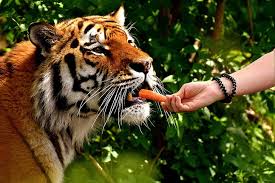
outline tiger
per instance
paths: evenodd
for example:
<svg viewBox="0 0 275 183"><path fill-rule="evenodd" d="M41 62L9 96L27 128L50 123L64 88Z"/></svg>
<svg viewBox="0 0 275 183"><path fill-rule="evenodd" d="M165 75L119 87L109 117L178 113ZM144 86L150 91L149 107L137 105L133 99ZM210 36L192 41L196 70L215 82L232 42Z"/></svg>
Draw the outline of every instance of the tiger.
<svg viewBox="0 0 275 183"><path fill-rule="evenodd" d="M103 130L107 122L114 118L120 124L141 125L146 124L151 113L152 104L138 96L138 91L143 88L154 90L161 93L162 85L155 72L152 65L153 59L136 45L134 39L125 23L125 11L123 6L105 16L95 15L65 20L53 25L43 22L32 23L28 28L29 40L20 42L9 52L0 59L0 182L11 183L63 183L65 169L72 162L74 158L82 148L84 143L91 134L97 133L99 129Z"/></svg>

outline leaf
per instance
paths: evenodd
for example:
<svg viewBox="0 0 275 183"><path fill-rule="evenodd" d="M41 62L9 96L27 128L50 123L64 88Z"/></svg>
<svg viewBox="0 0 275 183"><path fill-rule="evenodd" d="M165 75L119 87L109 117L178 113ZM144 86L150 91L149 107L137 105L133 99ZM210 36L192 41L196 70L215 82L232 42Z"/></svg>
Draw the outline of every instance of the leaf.
<svg viewBox="0 0 275 183"><path fill-rule="evenodd" d="M20 0L15 0L16 5L20 6L21 5Z"/></svg>
<svg viewBox="0 0 275 183"><path fill-rule="evenodd" d="M112 146L108 145L108 146L102 148L109 152L113 151L112 150Z"/></svg>
<svg viewBox="0 0 275 183"><path fill-rule="evenodd" d="M111 154L109 152L106 157L102 160L102 162L107 163L111 161Z"/></svg>
<svg viewBox="0 0 275 183"><path fill-rule="evenodd" d="M166 77L161 81L164 83L176 83L176 80L174 79L174 75L170 75Z"/></svg>
<svg viewBox="0 0 275 183"><path fill-rule="evenodd" d="M269 156L265 156L265 160L266 160L270 163L274 165L275 165L275 158Z"/></svg>
<svg viewBox="0 0 275 183"><path fill-rule="evenodd" d="M112 151L111 154L114 158L117 158L118 157L118 153L116 151Z"/></svg>

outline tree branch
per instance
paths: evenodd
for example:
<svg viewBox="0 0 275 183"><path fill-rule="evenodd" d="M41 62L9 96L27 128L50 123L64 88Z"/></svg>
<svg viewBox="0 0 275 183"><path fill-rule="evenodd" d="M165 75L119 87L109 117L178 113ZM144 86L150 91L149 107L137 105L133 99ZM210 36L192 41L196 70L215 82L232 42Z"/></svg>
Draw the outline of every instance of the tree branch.
<svg viewBox="0 0 275 183"><path fill-rule="evenodd" d="M248 13L249 29L250 38L249 41L252 46L254 43L254 33L253 22L253 18L252 14L253 14L252 8L250 0L246 0Z"/></svg>
<svg viewBox="0 0 275 183"><path fill-rule="evenodd" d="M87 158L85 159L89 159L91 163L102 176L103 176L107 183L115 183L115 182L110 175L107 174L102 167L96 160L94 157L89 154L90 155L81 154L85 157Z"/></svg>
<svg viewBox="0 0 275 183"><path fill-rule="evenodd" d="M224 14L225 0L217 0L217 4L216 8L215 19L214 30L212 34L212 38L215 40L220 40L223 34L223 26Z"/></svg>
<svg viewBox="0 0 275 183"><path fill-rule="evenodd" d="M154 167L157 162L157 161L160 157L161 154L165 148L165 146L163 146L158 153L151 163L151 165L149 171L149 175L151 175Z"/></svg>

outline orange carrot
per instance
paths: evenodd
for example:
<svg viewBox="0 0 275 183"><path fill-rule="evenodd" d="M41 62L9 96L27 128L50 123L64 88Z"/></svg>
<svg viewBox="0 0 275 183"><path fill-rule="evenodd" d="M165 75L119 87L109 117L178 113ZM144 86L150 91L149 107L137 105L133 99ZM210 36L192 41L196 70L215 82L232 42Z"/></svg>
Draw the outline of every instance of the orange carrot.
<svg viewBox="0 0 275 183"><path fill-rule="evenodd" d="M142 88L139 92L139 97L147 99L158 102L164 102L166 101L166 97L165 96L155 92L151 90L143 89Z"/></svg>

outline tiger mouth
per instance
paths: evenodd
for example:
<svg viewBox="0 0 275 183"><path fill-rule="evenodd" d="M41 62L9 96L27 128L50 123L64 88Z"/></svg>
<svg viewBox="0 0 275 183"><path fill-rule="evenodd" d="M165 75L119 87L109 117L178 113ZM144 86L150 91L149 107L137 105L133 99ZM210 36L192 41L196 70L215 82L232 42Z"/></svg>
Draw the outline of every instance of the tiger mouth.
<svg viewBox="0 0 275 183"><path fill-rule="evenodd" d="M123 121L129 124L133 124L138 125L142 124L146 122L150 115L150 106L148 102L145 99L138 96L139 90L146 87L138 87L138 88L128 91L127 95L125 99L125 106L121 111L122 117L122 121Z"/></svg>
<svg viewBox="0 0 275 183"><path fill-rule="evenodd" d="M136 87L128 88L125 95L123 95L123 98L119 98L118 95L114 94L114 95L110 97L106 96L109 102L105 105L99 110L104 110L104 113L117 119L125 122L129 124L141 124L147 120L150 115L150 106L148 102L144 99L138 96L139 90L147 88L148 90L147 84L143 83Z"/></svg>
<svg viewBox="0 0 275 183"><path fill-rule="evenodd" d="M136 90L128 92L126 100L126 106L124 107L129 107L135 104L140 104L146 102L146 100L145 99L138 96L138 94L139 90Z"/></svg>
<svg viewBox="0 0 275 183"><path fill-rule="evenodd" d="M126 98L126 100L125 107L129 107L136 104L141 104L146 102L146 99L139 97L139 91L142 89L149 89L149 87L147 83L143 83L142 85L137 88L133 90L128 91Z"/></svg>

